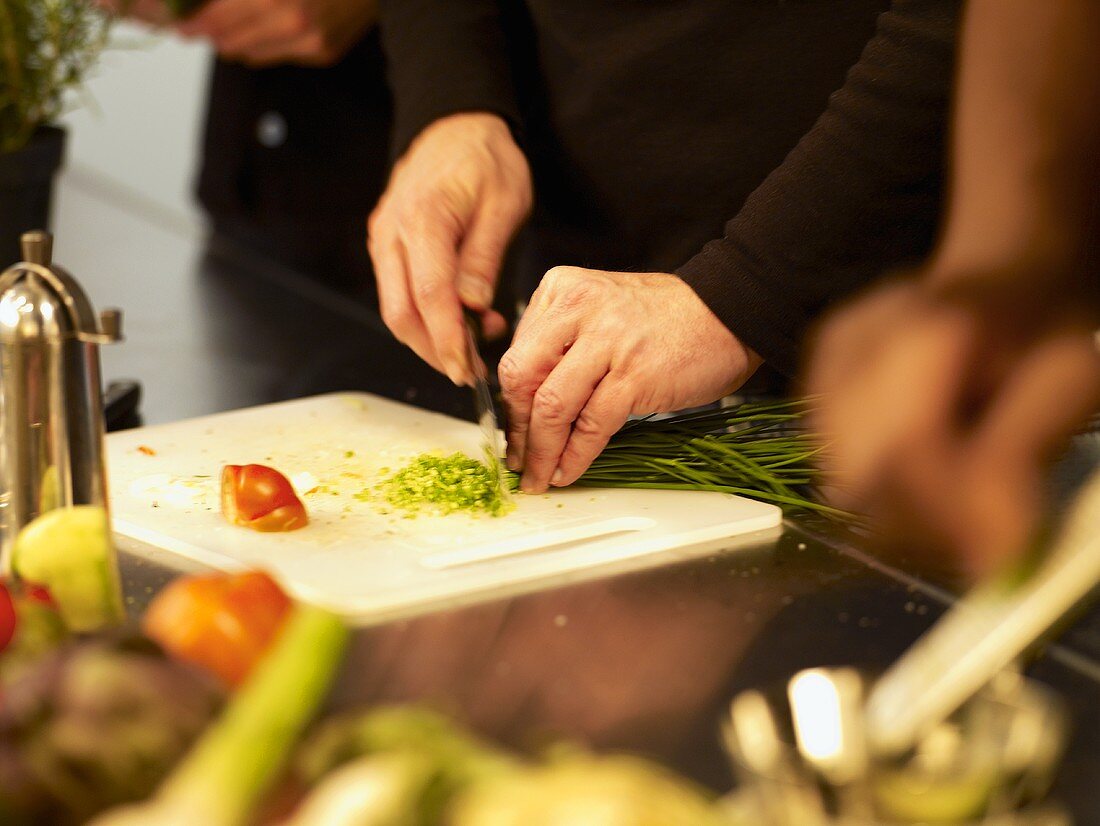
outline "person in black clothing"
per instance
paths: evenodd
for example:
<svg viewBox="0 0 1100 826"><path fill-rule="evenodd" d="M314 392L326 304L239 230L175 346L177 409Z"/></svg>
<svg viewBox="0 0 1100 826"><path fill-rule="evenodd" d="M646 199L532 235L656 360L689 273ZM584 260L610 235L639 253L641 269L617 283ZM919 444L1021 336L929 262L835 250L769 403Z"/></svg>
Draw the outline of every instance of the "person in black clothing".
<svg viewBox="0 0 1100 826"><path fill-rule="evenodd" d="M127 5L115 0L110 5L149 23L210 42L219 55L213 67L197 195L211 221L215 246L227 240L253 256L260 255L373 303L373 273L365 247L364 220L383 189L388 170L392 106L376 24L377 0L210 0L181 22L171 18L162 0L139 0Z"/></svg>
<svg viewBox="0 0 1100 826"><path fill-rule="evenodd" d="M459 384L468 378L462 342L462 304L480 311L487 332L502 332L503 320L490 309L505 246L535 204L518 256L536 276L557 263L534 294L499 370L509 421L509 465L524 470L523 488L531 492L574 481L629 414L681 408L718 399L744 382L763 361L785 375L794 372L805 327L819 312L890 266L923 258L932 243L940 198L945 120L958 3L945 0L768 3L689 0L627 4L603 0L382 0L382 25L396 107L395 144L400 157L367 232L383 317L398 338Z"/></svg>
<svg viewBox="0 0 1100 826"><path fill-rule="evenodd" d="M228 239L332 287L374 305L373 271L365 247L365 220L384 187L388 171L392 106L376 29L357 42L337 64L324 68L285 65L255 69L237 62L218 60L213 69L197 195L210 219L217 240Z"/></svg>

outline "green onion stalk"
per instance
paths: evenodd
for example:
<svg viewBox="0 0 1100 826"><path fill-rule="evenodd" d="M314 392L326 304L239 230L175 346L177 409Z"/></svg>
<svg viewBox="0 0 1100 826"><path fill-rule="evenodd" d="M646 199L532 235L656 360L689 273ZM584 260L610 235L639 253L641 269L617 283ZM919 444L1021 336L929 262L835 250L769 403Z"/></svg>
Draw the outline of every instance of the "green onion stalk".
<svg viewBox="0 0 1100 826"><path fill-rule="evenodd" d="M813 461L825 449L817 437L800 426L813 404L812 398L780 401L745 403L732 407L691 412L660 419L648 417L629 422L613 436L606 447L575 484L590 487L719 491L777 504L786 513L815 512L841 519L851 518L846 512L823 504L814 497L818 472Z"/></svg>

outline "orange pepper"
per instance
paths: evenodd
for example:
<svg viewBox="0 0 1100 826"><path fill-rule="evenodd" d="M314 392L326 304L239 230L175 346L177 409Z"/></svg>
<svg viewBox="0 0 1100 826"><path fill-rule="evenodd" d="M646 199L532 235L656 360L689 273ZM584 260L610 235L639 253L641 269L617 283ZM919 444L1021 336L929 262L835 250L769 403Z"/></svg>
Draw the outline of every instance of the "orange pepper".
<svg viewBox="0 0 1100 826"><path fill-rule="evenodd" d="M142 620L142 631L176 659L193 664L215 675L228 686L235 687L241 684L261 658L277 634L291 607L291 600L274 580L265 572L253 571L237 574L219 574L181 577L164 588L151 603Z"/></svg>

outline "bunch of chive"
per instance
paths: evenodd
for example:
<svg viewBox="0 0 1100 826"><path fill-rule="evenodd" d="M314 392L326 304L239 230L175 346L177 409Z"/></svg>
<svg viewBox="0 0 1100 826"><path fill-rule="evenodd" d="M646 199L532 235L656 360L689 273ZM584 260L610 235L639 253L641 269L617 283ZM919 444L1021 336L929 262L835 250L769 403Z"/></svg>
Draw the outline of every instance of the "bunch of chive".
<svg viewBox="0 0 1100 826"><path fill-rule="evenodd" d="M813 435L798 428L813 400L746 403L733 407L687 413L661 419L645 418L630 422L614 435L607 446L575 484L596 487L701 490L725 492L774 503L786 512L813 511L844 519L848 515L813 499L814 458L823 448Z"/></svg>

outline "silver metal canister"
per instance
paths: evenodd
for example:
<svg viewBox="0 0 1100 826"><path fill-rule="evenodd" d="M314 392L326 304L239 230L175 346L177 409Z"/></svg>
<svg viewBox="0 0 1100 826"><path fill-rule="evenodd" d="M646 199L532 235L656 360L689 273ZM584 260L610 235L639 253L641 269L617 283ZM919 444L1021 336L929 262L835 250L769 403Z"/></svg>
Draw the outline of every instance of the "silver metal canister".
<svg viewBox="0 0 1100 826"><path fill-rule="evenodd" d="M97 316L82 288L70 274L52 263L52 235L41 230L22 235L23 260L0 274L0 573L9 574L12 542L20 529L38 515L53 508L82 504L108 505L103 445L104 426L98 345L120 340L121 311L110 309Z"/></svg>

